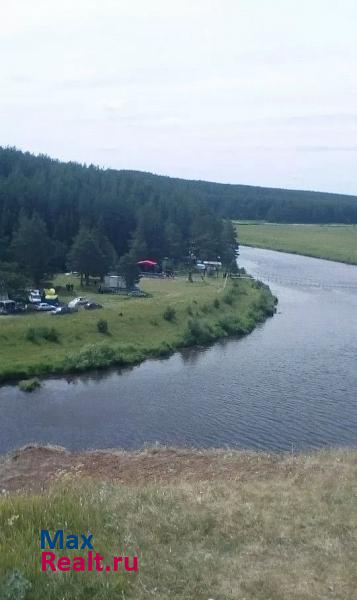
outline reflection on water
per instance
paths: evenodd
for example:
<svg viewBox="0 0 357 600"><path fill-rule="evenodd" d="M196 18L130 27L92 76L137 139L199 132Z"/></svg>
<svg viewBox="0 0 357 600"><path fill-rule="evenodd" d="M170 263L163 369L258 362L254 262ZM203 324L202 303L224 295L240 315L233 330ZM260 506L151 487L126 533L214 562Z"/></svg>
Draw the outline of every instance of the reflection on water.
<svg viewBox="0 0 357 600"><path fill-rule="evenodd" d="M205 349L190 349L163 360L150 360L138 366L119 370L63 379L49 378L40 390L30 395L23 394L15 387L0 388L0 452L33 441L59 444L72 448L140 447L145 443L163 443L207 447L232 446L271 450L287 450L338 444L356 445L357 441L357 267L253 248L241 248L240 264L264 280L269 279L272 290L279 298L278 313L242 340L228 340Z"/></svg>

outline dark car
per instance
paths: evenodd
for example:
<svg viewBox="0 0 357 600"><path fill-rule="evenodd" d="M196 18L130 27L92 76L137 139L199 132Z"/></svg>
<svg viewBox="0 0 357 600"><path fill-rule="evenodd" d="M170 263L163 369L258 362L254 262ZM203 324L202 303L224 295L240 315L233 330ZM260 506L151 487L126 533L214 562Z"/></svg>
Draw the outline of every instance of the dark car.
<svg viewBox="0 0 357 600"><path fill-rule="evenodd" d="M0 309L1 313L0 314L8 315L10 314L14 314L16 309L16 305L15 301L11 300L4 300L0 301Z"/></svg>
<svg viewBox="0 0 357 600"><path fill-rule="evenodd" d="M25 313L27 309L25 304L22 302L16 302L15 307L15 313L20 314Z"/></svg>
<svg viewBox="0 0 357 600"><path fill-rule="evenodd" d="M103 308L101 304L94 302L87 302L84 306L85 309L88 310L100 309Z"/></svg>

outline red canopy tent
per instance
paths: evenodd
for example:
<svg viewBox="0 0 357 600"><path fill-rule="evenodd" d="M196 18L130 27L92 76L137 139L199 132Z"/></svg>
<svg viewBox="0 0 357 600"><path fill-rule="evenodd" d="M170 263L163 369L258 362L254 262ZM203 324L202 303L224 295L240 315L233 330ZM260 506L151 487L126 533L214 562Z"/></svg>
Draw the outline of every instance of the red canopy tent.
<svg viewBox="0 0 357 600"><path fill-rule="evenodd" d="M151 267L158 265L156 264L159 264L155 261L147 259L147 260L138 261L137 265Z"/></svg>
<svg viewBox="0 0 357 600"><path fill-rule="evenodd" d="M148 267L154 267L158 264L157 263L155 260L151 260L147 259L148 260L139 260L138 265L142 265Z"/></svg>
<svg viewBox="0 0 357 600"><path fill-rule="evenodd" d="M156 261L149 259L144 259L146 260L141 260L137 262L137 264L140 269L140 271L142 275L151 276L157 275L158 271L158 264Z"/></svg>

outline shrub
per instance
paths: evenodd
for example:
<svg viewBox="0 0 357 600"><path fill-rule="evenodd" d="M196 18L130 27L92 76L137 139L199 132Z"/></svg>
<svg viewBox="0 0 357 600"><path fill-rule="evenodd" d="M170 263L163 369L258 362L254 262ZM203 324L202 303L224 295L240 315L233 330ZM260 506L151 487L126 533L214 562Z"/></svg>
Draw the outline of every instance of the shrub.
<svg viewBox="0 0 357 600"><path fill-rule="evenodd" d="M35 328L31 327L29 328L28 328L25 334L25 339L30 342L34 343L38 342Z"/></svg>
<svg viewBox="0 0 357 600"><path fill-rule="evenodd" d="M163 314L163 318L169 322L171 322L175 320L176 318L176 311L174 307L168 306L165 310Z"/></svg>
<svg viewBox="0 0 357 600"><path fill-rule="evenodd" d="M59 334L57 330L53 327L50 328L45 326L46 327L32 327L28 328L25 334L25 339L33 343L38 343L42 339L52 342L57 343L59 342Z"/></svg>
<svg viewBox="0 0 357 600"><path fill-rule="evenodd" d="M193 318L188 320L187 327L186 331L184 335L184 340L185 344L192 345L199 344L203 345L207 344L212 341L217 337L211 326L208 323L197 318Z"/></svg>
<svg viewBox="0 0 357 600"><path fill-rule="evenodd" d="M37 378L32 378L34 379L29 379L20 381L19 384L19 389L22 391L27 392L31 392L40 387L41 387L41 383L40 382Z"/></svg>
<svg viewBox="0 0 357 600"><path fill-rule="evenodd" d="M232 305L234 300L234 296L230 290L229 292L225 293L223 297L223 302L227 304L228 305Z"/></svg>
<svg viewBox="0 0 357 600"><path fill-rule="evenodd" d="M201 306L201 310L204 314L208 314L206 313L210 312L210 308L208 304L204 304Z"/></svg>
<svg viewBox="0 0 357 600"><path fill-rule="evenodd" d="M162 342L158 347L150 352L150 355L153 355L159 357L166 357L173 353L173 348L170 344L166 342Z"/></svg>
<svg viewBox="0 0 357 600"><path fill-rule="evenodd" d="M110 366L116 362L119 364L120 360L119 354L116 353L115 349L105 344L94 344L90 345L87 345L82 348L80 352L74 354L67 357L64 362L64 366L66 370L83 371L93 368L102 368Z"/></svg>
<svg viewBox="0 0 357 600"><path fill-rule="evenodd" d="M97 322L97 329L99 333L104 334L108 334L108 323L107 321L103 319L99 319Z"/></svg>
<svg viewBox="0 0 357 600"><path fill-rule="evenodd" d="M228 316L219 320L218 324L225 334L232 335L236 332L236 328L234 320L230 318Z"/></svg>
<svg viewBox="0 0 357 600"><path fill-rule="evenodd" d="M260 280L257 280L253 282L253 287L255 287L257 289L264 289L268 291L269 290L269 286Z"/></svg>
<svg viewBox="0 0 357 600"><path fill-rule="evenodd" d="M57 330L53 327L49 329L48 328L44 328L44 330L42 333L42 337L48 341L55 342L53 343L58 343L59 341L59 335Z"/></svg>
<svg viewBox="0 0 357 600"><path fill-rule="evenodd" d="M11 572L4 584L0 589L0 595L3 600L23 600L27 597L28 593L32 586L29 580L18 570L13 570L15 571Z"/></svg>

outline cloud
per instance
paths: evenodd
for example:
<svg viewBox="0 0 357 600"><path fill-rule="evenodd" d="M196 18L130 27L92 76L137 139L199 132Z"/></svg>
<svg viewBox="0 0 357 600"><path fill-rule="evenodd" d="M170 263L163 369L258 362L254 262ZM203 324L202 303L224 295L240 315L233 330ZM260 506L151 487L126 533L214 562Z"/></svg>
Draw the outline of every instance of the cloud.
<svg viewBox="0 0 357 600"><path fill-rule="evenodd" d="M297 146L296 149L301 152L357 152L357 146L331 146L325 145L327 146L311 145L312 146L306 145L308 146Z"/></svg>

